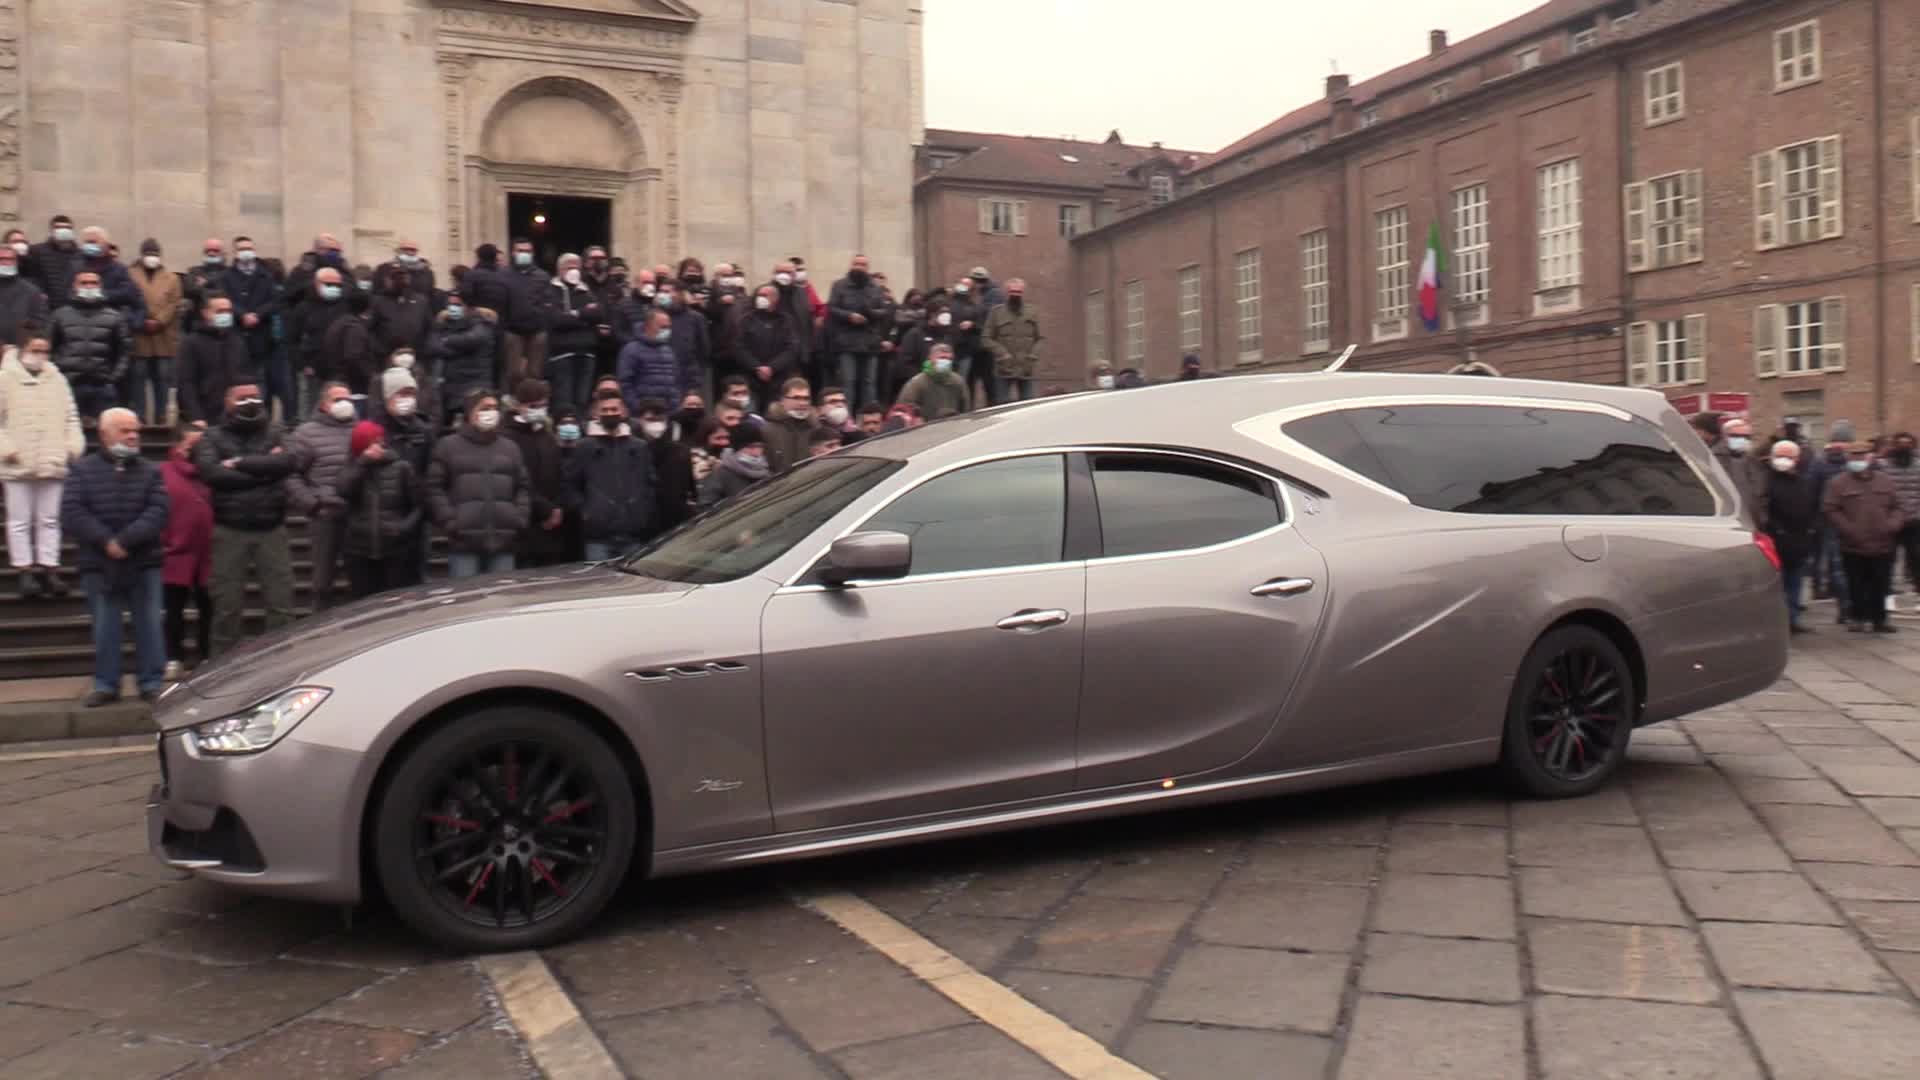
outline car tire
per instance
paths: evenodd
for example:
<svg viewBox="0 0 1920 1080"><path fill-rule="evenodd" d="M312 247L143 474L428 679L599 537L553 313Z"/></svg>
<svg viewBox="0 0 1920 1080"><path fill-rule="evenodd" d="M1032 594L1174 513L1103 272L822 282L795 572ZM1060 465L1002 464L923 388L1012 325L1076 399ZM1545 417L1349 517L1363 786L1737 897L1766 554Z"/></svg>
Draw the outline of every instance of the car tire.
<svg viewBox="0 0 1920 1080"><path fill-rule="evenodd" d="M374 863L387 899L404 923L442 946L461 952L485 952L546 947L575 935L598 916L619 889L633 861L640 833L633 779L600 735L564 711L538 706L501 705L479 709L439 728L407 751L380 794L373 829Z"/></svg>
<svg viewBox="0 0 1920 1080"><path fill-rule="evenodd" d="M1591 626L1571 625L1555 629L1538 640L1521 663L1510 700L1503 735L1500 769L1508 783L1522 794L1551 799L1575 797L1590 793L1605 785L1624 763L1639 701L1632 667L1612 640Z"/></svg>

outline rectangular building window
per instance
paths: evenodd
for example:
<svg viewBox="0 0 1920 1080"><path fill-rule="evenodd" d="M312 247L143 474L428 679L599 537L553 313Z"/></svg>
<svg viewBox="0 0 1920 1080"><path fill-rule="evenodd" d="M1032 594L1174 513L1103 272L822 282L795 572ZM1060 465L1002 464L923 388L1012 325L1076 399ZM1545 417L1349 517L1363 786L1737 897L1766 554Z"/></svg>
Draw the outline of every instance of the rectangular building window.
<svg viewBox="0 0 1920 1080"><path fill-rule="evenodd" d="M1162 205L1171 201L1174 193L1174 182L1172 177L1164 175L1155 175L1150 178L1150 185L1151 201L1153 205Z"/></svg>
<svg viewBox="0 0 1920 1080"><path fill-rule="evenodd" d="M1261 291L1261 253L1257 247L1236 253L1234 257L1234 291L1239 359L1243 362L1259 360L1262 356Z"/></svg>
<svg viewBox="0 0 1920 1080"><path fill-rule="evenodd" d="M1488 220L1488 186L1483 183L1454 190L1452 197L1454 284L1454 301L1462 305L1478 305L1487 303L1489 293L1490 269L1489 265L1490 235Z"/></svg>
<svg viewBox="0 0 1920 1080"><path fill-rule="evenodd" d="M1378 124L1380 117L1378 107L1370 107L1361 111L1360 119L1360 126L1363 128L1368 128Z"/></svg>
<svg viewBox="0 0 1920 1080"><path fill-rule="evenodd" d="M1840 136L1832 135L1763 152L1753 158L1756 248L1762 250L1840 237L1844 234L1842 146Z"/></svg>
<svg viewBox="0 0 1920 1080"><path fill-rule="evenodd" d="M983 198L978 200L979 214L979 232L997 235L1027 235L1028 202L1024 200L1010 200Z"/></svg>
<svg viewBox="0 0 1920 1080"><path fill-rule="evenodd" d="M1818 20L1814 19L1774 32L1774 83L1776 91L1785 90L1817 81L1821 74L1820 34Z"/></svg>
<svg viewBox="0 0 1920 1080"><path fill-rule="evenodd" d="M1754 342L1756 373L1762 377L1814 374L1845 369L1846 301L1841 297L1826 297L1791 303L1763 305L1755 309Z"/></svg>
<svg viewBox="0 0 1920 1080"><path fill-rule="evenodd" d="M1704 236L1702 210L1703 175L1698 169L1659 177L1643 183L1627 184L1623 192L1628 269L1633 272L1697 262L1703 258Z"/></svg>
<svg viewBox="0 0 1920 1080"><path fill-rule="evenodd" d="M1081 206L1077 204L1063 204L1058 207L1058 231L1060 236L1064 238L1071 238L1077 236L1081 226Z"/></svg>
<svg viewBox="0 0 1920 1080"><path fill-rule="evenodd" d="M1201 280L1201 272L1199 266L1190 266L1177 271L1177 291L1180 339L1180 347L1183 354L1199 352L1203 343L1203 318Z"/></svg>
<svg viewBox="0 0 1920 1080"><path fill-rule="evenodd" d="M1676 62L1649 70L1645 76L1645 121L1648 127L1683 118L1685 110L1683 64Z"/></svg>
<svg viewBox="0 0 1920 1080"><path fill-rule="evenodd" d="M1325 229L1306 233L1301 239L1303 334L1302 353L1309 354L1327 351L1330 347L1330 315L1328 234Z"/></svg>
<svg viewBox="0 0 1920 1080"><path fill-rule="evenodd" d="M1434 103L1444 102L1451 97L1451 79L1442 79L1434 83L1431 89L1431 98Z"/></svg>
<svg viewBox="0 0 1920 1080"><path fill-rule="evenodd" d="M1316 148L1317 144L1317 132L1308 131L1300 135L1299 140L1299 147L1301 152L1309 152Z"/></svg>
<svg viewBox="0 0 1920 1080"><path fill-rule="evenodd" d="M1629 384L1637 386L1671 386L1704 382L1706 355L1706 315L1688 315L1681 319L1630 323L1627 340Z"/></svg>
<svg viewBox="0 0 1920 1080"><path fill-rule="evenodd" d="M1146 356L1146 312L1143 282L1136 280L1124 284L1125 346L1125 359L1130 366L1138 367L1144 364Z"/></svg>
<svg viewBox="0 0 1920 1080"><path fill-rule="evenodd" d="M1587 23L1577 27L1572 31L1570 39L1570 51L1577 53L1586 51L1594 47L1597 42L1597 28L1590 18Z"/></svg>
<svg viewBox="0 0 1920 1080"><path fill-rule="evenodd" d="M1376 318L1374 335L1376 339L1405 333L1410 304L1410 270L1408 232L1408 209L1403 206L1376 212L1375 218L1376 260Z"/></svg>
<svg viewBox="0 0 1920 1080"><path fill-rule="evenodd" d="M1515 65L1516 71L1523 72L1537 68L1541 62L1541 50L1536 47L1522 50L1515 54Z"/></svg>
<svg viewBox="0 0 1920 1080"><path fill-rule="evenodd" d="M1107 319L1105 299L1103 292L1096 290L1087 295L1085 303L1085 336L1087 348L1087 358L1089 365L1107 363Z"/></svg>
<svg viewBox="0 0 1920 1080"><path fill-rule="evenodd" d="M1575 287L1581 283L1581 217L1579 160L1575 158L1549 164L1538 168L1537 222L1538 226L1538 286L1541 291Z"/></svg>

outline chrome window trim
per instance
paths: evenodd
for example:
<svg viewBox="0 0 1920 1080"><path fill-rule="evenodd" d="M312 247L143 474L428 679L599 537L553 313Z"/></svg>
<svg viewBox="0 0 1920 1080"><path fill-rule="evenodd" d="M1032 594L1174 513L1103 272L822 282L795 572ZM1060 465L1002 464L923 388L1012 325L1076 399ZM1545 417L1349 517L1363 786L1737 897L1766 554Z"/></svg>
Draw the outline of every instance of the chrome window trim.
<svg viewBox="0 0 1920 1080"><path fill-rule="evenodd" d="M1630 423L1641 418L1625 409L1603 403L1567 399L1501 396L1395 395L1320 401L1276 410L1234 423L1233 432L1280 452L1310 460L1371 491L1424 512L1479 519L1494 517L1584 522L1647 518L1668 522L1715 521L1733 515L1718 487L1658 425L1648 421L1664 442L1673 449L1714 500L1715 512L1712 516L1682 515L1501 515L1469 514L1415 506L1405 494L1383 485L1339 463L1285 434L1284 425L1295 420L1343 411L1404 406L1548 408L1566 411L1596 413Z"/></svg>
<svg viewBox="0 0 1920 1080"><path fill-rule="evenodd" d="M985 576L1024 573L1075 566L1085 567L1157 558L1211 553L1271 535L1292 527L1296 515L1288 483L1284 478L1203 451L1102 444L1014 449L987 454L951 463L923 476L862 515L828 541L775 591L776 595L830 590L828 586L797 584L824 557L836 541L857 532L883 510L925 484L956 471L977 465L1032 456L1111 453L1184 458L1238 471L1274 484L1278 496L1282 519L1276 526L1208 546L1128 555L917 575L874 581L854 580L843 586L870 589L888 585L959 580Z"/></svg>

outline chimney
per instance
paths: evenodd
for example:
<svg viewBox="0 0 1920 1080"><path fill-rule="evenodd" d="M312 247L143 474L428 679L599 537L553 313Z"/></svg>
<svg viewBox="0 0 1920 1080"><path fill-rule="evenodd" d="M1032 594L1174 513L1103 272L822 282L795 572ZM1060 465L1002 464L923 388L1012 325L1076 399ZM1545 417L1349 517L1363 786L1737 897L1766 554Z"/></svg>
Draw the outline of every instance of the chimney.
<svg viewBox="0 0 1920 1080"><path fill-rule="evenodd" d="M1349 76L1342 74L1328 76L1327 83L1328 96L1331 104L1331 136L1338 137L1352 132L1356 126Z"/></svg>
<svg viewBox="0 0 1920 1080"><path fill-rule="evenodd" d="M1430 44L1430 55L1437 55L1448 48L1448 39L1447 32L1443 29L1430 30L1429 40Z"/></svg>
<svg viewBox="0 0 1920 1080"><path fill-rule="evenodd" d="M1346 95L1350 85L1349 77L1344 74L1330 74L1326 80L1326 98L1330 101L1338 100Z"/></svg>

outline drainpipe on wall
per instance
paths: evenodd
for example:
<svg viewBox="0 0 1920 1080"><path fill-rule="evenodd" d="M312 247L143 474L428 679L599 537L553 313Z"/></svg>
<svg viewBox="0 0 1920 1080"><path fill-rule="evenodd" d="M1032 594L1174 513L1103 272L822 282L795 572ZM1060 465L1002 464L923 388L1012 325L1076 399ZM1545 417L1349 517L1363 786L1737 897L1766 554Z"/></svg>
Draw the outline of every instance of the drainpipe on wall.
<svg viewBox="0 0 1920 1080"><path fill-rule="evenodd" d="M1621 237L1624 242L1626 221L1624 202L1625 185L1632 182L1635 175L1633 147L1633 99L1628 52L1623 48L1615 56L1618 152L1616 156L1619 172L1613 185ZM1618 370L1622 385L1629 383L1630 373L1628 363L1629 329L1637 314L1633 275L1626 256L1625 242L1615 254L1620 260L1620 305L1622 320L1615 333L1618 345Z"/></svg>
<svg viewBox="0 0 1920 1080"><path fill-rule="evenodd" d="M1884 139L1885 79L1883 61L1885 31L1882 0L1873 0L1872 8L1874 45L1871 69L1873 96L1871 160L1871 187L1875 204L1871 219L1874 232L1874 376L1876 429L1882 432L1886 430L1888 415L1887 401L1888 361L1885 348L1888 307L1886 302L1887 266L1886 222L1888 200L1884 185Z"/></svg>
<svg viewBox="0 0 1920 1080"><path fill-rule="evenodd" d="M1213 301L1211 305L1214 323L1210 333L1203 320L1203 349L1213 352L1214 361L1209 367L1216 371L1228 366L1222 362L1223 354L1221 347L1224 335L1220 330L1226 310L1223 283L1226 276L1221 270L1219 235L1219 206L1217 198L1209 191L1206 196L1209 212L1209 245L1207 266L1212 282ZM1233 360L1235 366L1238 362L1238 344L1236 333ZM1184 352L1181 359L1184 365Z"/></svg>

